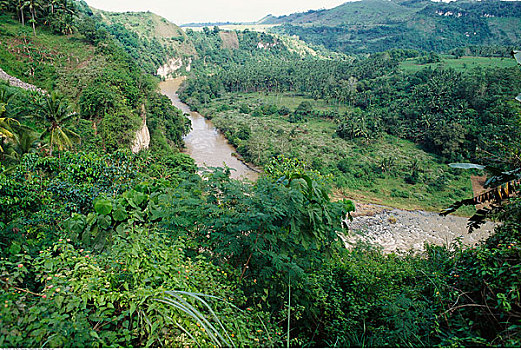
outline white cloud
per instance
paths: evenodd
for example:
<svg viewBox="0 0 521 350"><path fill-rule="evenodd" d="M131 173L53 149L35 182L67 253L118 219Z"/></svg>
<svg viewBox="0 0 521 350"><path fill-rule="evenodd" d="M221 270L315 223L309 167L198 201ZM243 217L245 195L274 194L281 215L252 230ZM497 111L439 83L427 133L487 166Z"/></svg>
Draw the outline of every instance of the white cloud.
<svg viewBox="0 0 521 350"><path fill-rule="evenodd" d="M311 9L330 8L335 7L347 1L345 0L144 0L85 0L88 4L96 8L109 11L123 12L128 11L150 11L162 16L177 24L182 24L192 22L241 22L256 21L268 14L279 15L284 15L296 12L306 11Z"/></svg>

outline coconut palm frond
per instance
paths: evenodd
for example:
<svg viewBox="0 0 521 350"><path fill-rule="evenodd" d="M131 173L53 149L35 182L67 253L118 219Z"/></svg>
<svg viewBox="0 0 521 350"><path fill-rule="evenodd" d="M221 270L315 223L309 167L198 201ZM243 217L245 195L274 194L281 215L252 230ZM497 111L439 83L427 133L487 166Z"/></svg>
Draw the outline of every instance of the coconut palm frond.
<svg viewBox="0 0 521 350"><path fill-rule="evenodd" d="M73 144L80 141L80 136L71 130L65 127L64 124L71 120L72 118L77 116L77 113L71 111L69 104L65 98L53 91L50 95L44 97L41 105L40 116L50 124L49 128L39 137L42 139L49 137L48 145L50 150L50 154L52 157L53 148L55 147L59 150L63 150L72 148Z"/></svg>

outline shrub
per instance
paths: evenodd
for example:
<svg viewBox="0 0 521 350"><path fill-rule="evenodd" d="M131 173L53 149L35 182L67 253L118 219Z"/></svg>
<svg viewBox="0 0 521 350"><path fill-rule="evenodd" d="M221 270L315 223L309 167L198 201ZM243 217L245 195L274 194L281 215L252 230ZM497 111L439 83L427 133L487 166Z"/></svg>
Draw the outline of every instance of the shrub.
<svg viewBox="0 0 521 350"><path fill-rule="evenodd" d="M111 250L98 255L76 247L72 242L62 238L33 258L19 253L15 263L1 262L0 272L6 281L0 294L1 309L0 330L0 344L4 347L40 347L44 346L61 347L97 347L118 346L122 347L151 346L171 347L224 345L231 346L260 346L269 340L265 337L255 337L255 331L261 327L261 322L254 312L243 312L230 304L242 304L243 298L237 288L226 279L227 272L209 263L203 257L193 260L185 256L183 239L171 239L161 233L138 228L118 236ZM210 294L211 298L204 298L220 319L224 328L214 321L208 309L191 294L164 294L168 291L179 291ZM207 319L224 336L215 341L204 330L202 319ZM201 312L198 319L191 316L189 312L165 302L167 297ZM25 286L30 275L35 276L37 285L33 292L28 292ZM25 291L20 295L11 291Z"/></svg>

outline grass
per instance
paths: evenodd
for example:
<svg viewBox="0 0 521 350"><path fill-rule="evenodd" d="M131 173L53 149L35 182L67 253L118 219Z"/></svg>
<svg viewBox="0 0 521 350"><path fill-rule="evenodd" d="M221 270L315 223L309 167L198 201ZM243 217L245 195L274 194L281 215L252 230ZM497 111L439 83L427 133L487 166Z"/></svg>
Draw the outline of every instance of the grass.
<svg viewBox="0 0 521 350"><path fill-rule="evenodd" d="M460 58L449 58L453 56L445 56L440 63L418 64L417 59L408 59L400 63L401 69L407 72L416 72L428 67L433 68L437 67L450 68L460 72L477 67L491 67L504 68L515 67L516 63L514 60L506 58L490 57L469 57L465 56Z"/></svg>
<svg viewBox="0 0 521 350"><path fill-rule="evenodd" d="M24 81L48 90L53 89L60 85L60 76L72 71L88 62L94 55L94 47L84 42L79 35L55 35L46 28L37 28L37 35L33 36L32 29L28 26L23 26L5 15L0 17L0 58L0 66L8 73Z"/></svg>
<svg viewBox="0 0 521 350"><path fill-rule="evenodd" d="M272 115L255 117L238 111L240 105L246 104L252 109L261 104L273 104L294 110L300 102L307 100L318 110L336 109L323 100L316 101L300 96L293 96L289 94L269 94L259 93L237 94L228 93L208 104L206 113L214 114L213 123L224 132L228 139L238 147L239 153L247 148L247 154L242 154L250 161L261 166L267 163L274 156L280 154L301 159L307 164L331 177L336 187L334 191L336 198L346 197L362 202L386 205L403 209L419 209L437 211L445 208L455 201L473 195L469 173L449 168L440 158L423 150L414 143L388 135L384 135L376 140L368 141L359 140L347 141L335 136L336 122L328 119L310 117L299 123L290 123L287 116ZM411 175L411 169L415 164L419 167L420 177L414 184L407 183L405 179ZM240 132L245 129L249 130L250 137L246 140L239 139ZM382 172L382 164L391 159L392 165ZM218 112L221 105L229 106L230 110ZM472 212L468 210L459 215L467 215ZM339 111L349 108L344 106Z"/></svg>

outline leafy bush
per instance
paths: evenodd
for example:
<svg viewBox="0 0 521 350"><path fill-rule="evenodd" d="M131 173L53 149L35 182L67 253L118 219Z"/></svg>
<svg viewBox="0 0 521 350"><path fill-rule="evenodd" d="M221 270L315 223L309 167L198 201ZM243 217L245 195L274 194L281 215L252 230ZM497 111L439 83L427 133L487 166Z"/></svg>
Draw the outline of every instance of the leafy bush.
<svg viewBox="0 0 521 350"><path fill-rule="evenodd" d="M346 251L339 254L321 270L313 275L314 283L315 302L313 306L320 314L316 316L317 323L312 329L316 329L315 334L308 333L316 341L313 346L336 347L423 347L432 345L431 335L436 324L435 308L431 301L432 295L423 295L426 291L432 292L437 282L425 261L412 255L399 256L395 255L386 256L376 249L369 247L359 247L350 252ZM434 277L433 281L428 279Z"/></svg>
<svg viewBox="0 0 521 350"><path fill-rule="evenodd" d="M201 257L193 260L184 255L185 246L182 239L171 239L160 233L139 228L129 230L116 238L115 243L109 252L96 255L89 251L77 248L70 240L60 239L48 248L33 257L21 254L14 256L16 262L3 261L0 265L0 272L3 283L0 299L2 304L0 326L0 344L5 347L23 346L32 347L52 346L56 347L159 346L163 347L200 346L206 347L223 344L230 346L260 346L269 339L255 335L257 329L265 329L255 312L241 311L232 304L242 304L243 298L235 285L226 278L227 272L211 264ZM169 297L198 312L198 320L181 307L174 307L167 302ZM206 320L222 334L222 338L215 340L201 320ZM34 276L37 285L32 293L25 287L30 276ZM180 291L198 294L165 293L169 291ZM212 311L208 310L198 298L203 298ZM211 312L215 312L222 325L216 322ZM269 329L269 334L276 331Z"/></svg>

